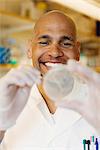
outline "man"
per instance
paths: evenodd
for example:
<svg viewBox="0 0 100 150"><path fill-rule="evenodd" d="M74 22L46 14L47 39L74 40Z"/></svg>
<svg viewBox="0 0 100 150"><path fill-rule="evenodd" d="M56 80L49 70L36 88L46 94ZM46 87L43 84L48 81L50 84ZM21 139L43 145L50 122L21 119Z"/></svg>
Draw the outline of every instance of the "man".
<svg viewBox="0 0 100 150"><path fill-rule="evenodd" d="M68 109L64 109L56 106L54 102L46 95L42 85L43 78L46 73L56 64L66 64L69 59L74 59L78 61L80 52L80 45L77 39L76 32L76 28L74 22L70 18L66 16L62 13L58 11L51 11L51 12L44 14L37 22L34 28L33 37L30 43L30 45L27 53L29 58L32 59L33 67L29 66L23 66L16 69L11 70L5 77L1 79L0 84L0 95L1 93L0 102L0 127L3 138L4 130L7 130L5 134L4 138L1 144L1 150L17 150L21 149L26 150L37 150L41 149L45 150L49 149L56 150L60 149L61 150L67 149L74 150L83 150L82 143L82 139L88 137L93 134L96 134L94 128L78 114L78 113Z"/></svg>

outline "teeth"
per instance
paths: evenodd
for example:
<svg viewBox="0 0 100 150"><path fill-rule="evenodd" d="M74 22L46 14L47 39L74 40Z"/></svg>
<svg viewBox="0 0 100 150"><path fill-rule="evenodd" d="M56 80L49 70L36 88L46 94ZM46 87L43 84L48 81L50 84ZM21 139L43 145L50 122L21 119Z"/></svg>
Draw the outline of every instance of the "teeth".
<svg viewBox="0 0 100 150"><path fill-rule="evenodd" d="M61 63L45 63L46 66L50 67L54 67L60 64Z"/></svg>

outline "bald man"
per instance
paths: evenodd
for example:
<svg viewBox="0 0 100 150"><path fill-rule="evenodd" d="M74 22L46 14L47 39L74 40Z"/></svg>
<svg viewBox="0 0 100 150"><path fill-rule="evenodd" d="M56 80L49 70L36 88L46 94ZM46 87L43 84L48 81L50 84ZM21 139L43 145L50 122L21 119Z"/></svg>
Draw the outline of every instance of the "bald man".
<svg viewBox="0 0 100 150"><path fill-rule="evenodd" d="M80 43L77 41L76 28L74 23L69 17L58 11L52 11L43 15L37 22L34 28L33 36L30 42L29 48L27 52L28 58L32 60L33 66L22 66L12 70L4 77L0 80L0 119L1 139L3 139L1 145L1 150L47 150L66 150L64 149L73 150L82 150L83 148L82 142L83 138L89 138L90 135L94 135L95 131L90 124L86 121L77 113L73 111L68 109L64 109L60 107L57 107L50 97L47 96L43 88L42 82L45 74L56 64L66 64L69 59L74 59L79 61L80 49ZM6 130L5 137L4 134L5 129Z"/></svg>

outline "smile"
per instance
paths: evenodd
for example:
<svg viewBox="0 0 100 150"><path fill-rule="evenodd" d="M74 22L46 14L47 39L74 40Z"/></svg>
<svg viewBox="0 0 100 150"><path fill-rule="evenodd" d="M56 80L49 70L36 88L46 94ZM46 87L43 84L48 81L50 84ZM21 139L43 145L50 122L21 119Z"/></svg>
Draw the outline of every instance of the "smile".
<svg viewBox="0 0 100 150"><path fill-rule="evenodd" d="M46 65L44 66L51 67L55 67L60 64L63 64L61 63L53 63L49 62L44 64Z"/></svg>

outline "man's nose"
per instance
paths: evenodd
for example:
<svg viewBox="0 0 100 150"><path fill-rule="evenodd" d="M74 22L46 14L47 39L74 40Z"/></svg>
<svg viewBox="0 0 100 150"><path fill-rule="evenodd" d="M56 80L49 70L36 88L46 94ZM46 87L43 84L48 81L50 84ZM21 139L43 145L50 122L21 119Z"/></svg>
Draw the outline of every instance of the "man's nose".
<svg viewBox="0 0 100 150"><path fill-rule="evenodd" d="M48 53L50 57L51 56L56 58L57 57L62 57L64 54L62 50L61 51L61 47L60 49L57 45L53 45L53 47L52 45Z"/></svg>

